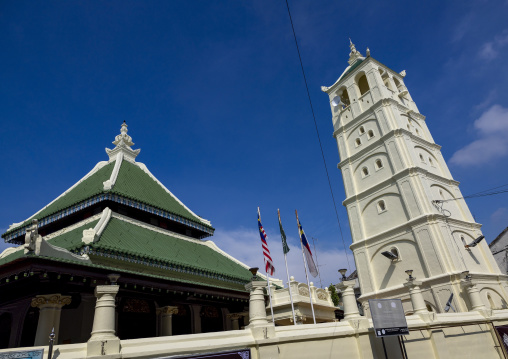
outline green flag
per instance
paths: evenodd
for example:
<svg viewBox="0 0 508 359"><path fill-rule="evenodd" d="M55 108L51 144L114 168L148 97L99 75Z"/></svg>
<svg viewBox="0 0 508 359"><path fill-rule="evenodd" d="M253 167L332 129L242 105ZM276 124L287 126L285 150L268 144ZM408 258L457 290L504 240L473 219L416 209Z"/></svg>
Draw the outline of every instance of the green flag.
<svg viewBox="0 0 508 359"><path fill-rule="evenodd" d="M289 246L287 245L286 236L281 223L280 212L278 209L278 215L280 231L282 242L283 250L284 254L287 254L290 250Z"/></svg>

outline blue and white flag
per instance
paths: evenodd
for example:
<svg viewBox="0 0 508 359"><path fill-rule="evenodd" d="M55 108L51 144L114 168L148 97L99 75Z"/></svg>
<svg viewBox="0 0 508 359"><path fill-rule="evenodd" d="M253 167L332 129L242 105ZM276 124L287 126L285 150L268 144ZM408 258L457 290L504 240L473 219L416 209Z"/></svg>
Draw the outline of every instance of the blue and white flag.
<svg viewBox="0 0 508 359"><path fill-rule="evenodd" d="M298 217L297 218L299 233L303 249L307 264L309 270L312 276L315 277L318 275L318 271L317 267L314 262L311 250L305 234L302 227Z"/></svg>

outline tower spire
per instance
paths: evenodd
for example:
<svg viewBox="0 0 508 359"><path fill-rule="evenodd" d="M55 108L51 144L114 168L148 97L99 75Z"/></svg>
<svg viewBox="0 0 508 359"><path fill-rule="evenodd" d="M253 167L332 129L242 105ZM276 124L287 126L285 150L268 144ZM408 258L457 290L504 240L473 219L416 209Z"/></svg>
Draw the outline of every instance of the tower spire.
<svg viewBox="0 0 508 359"><path fill-rule="evenodd" d="M360 52L356 50L354 43L353 44L350 37L349 39L350 43L350 47L351 51L349 55L350 56L348 61L349 65L351 65L356 62L357 59L361 57L363 57L361 53Z"/></svg>
<svg viewBox="0 0 508 359"><path fill-rule="evenodd" d="M114 141L112 143L116 145L116 146L113 150L106 148L106 152L109 157L109 161L116 159L118 153L123 153L125 159L134 162L136 157L140 153L140 149L134 150L130 147L134 145L132 141L132 137L127 134L128 128L125 119L121 125L120 134L116 136Z"/></svg>

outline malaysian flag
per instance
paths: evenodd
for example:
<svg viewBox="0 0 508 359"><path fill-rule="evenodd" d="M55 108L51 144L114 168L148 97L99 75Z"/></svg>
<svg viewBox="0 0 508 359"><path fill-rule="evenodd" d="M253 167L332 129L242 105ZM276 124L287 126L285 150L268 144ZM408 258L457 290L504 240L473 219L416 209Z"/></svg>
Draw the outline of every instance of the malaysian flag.
<svg viewBox="0 0 508 359"><path fill-rule="evenodd" d="M273 276L275 272L275 270L268 246L267 242L266 240L267 236L265 232L261 223L260 216L260 211L258 206L258 224L262 245L265 264L265 270L268 275L272 275Z"/></svg>

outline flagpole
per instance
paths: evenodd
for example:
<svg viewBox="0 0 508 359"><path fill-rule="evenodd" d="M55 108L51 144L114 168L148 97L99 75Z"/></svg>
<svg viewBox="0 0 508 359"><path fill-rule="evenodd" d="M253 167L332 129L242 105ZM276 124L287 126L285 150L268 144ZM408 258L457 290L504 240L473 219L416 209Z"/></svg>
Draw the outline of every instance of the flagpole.
<svg viewBox="0 0 508 359"><path fill-rule="evenodd" d="M289 275L287 259L287 254L284 250L284 256L286 268L288 283L289 294L291 303L292 312L294 323L294 325L297 325L295 313L293 300L292 296L291 283ZM278 213L279 223L281 224L280 212L278 208Z"/></svg>
<svg viewBox="0 0 508 359"><path fill-rule="evenodd" d="M269 276L266 265L265 264L265 269L267 280L268 287L268 291L270 306L272 318L273 325L275 326L275 320L273 310L272 300L270 284ZM258 215L260 221L260 210L258 206ZM266 259L265 260L266 262Z"/></svg>
<svg viewBox="0 0 508 359"><path fill-rule="evenodd" d="M307 264L304 253L303 245L300 232L300 225L298 217L297 210L295 210L297 220L298 230L300 238L302 251L302 257L303 259L305 272L308 286L309 296L310 302L313 318L314 324L316 324L315 313L314 311L312 298L310 284L307 271Z"/></svg>
<svg viewBox="0 0 508 359"><path fill-rule="evenodd" d="M269 276L267 272L268 291L270 303L270 307L271 311L273 325L275 326L275 320L273 311L272 300L270 284Z"/></svg>

